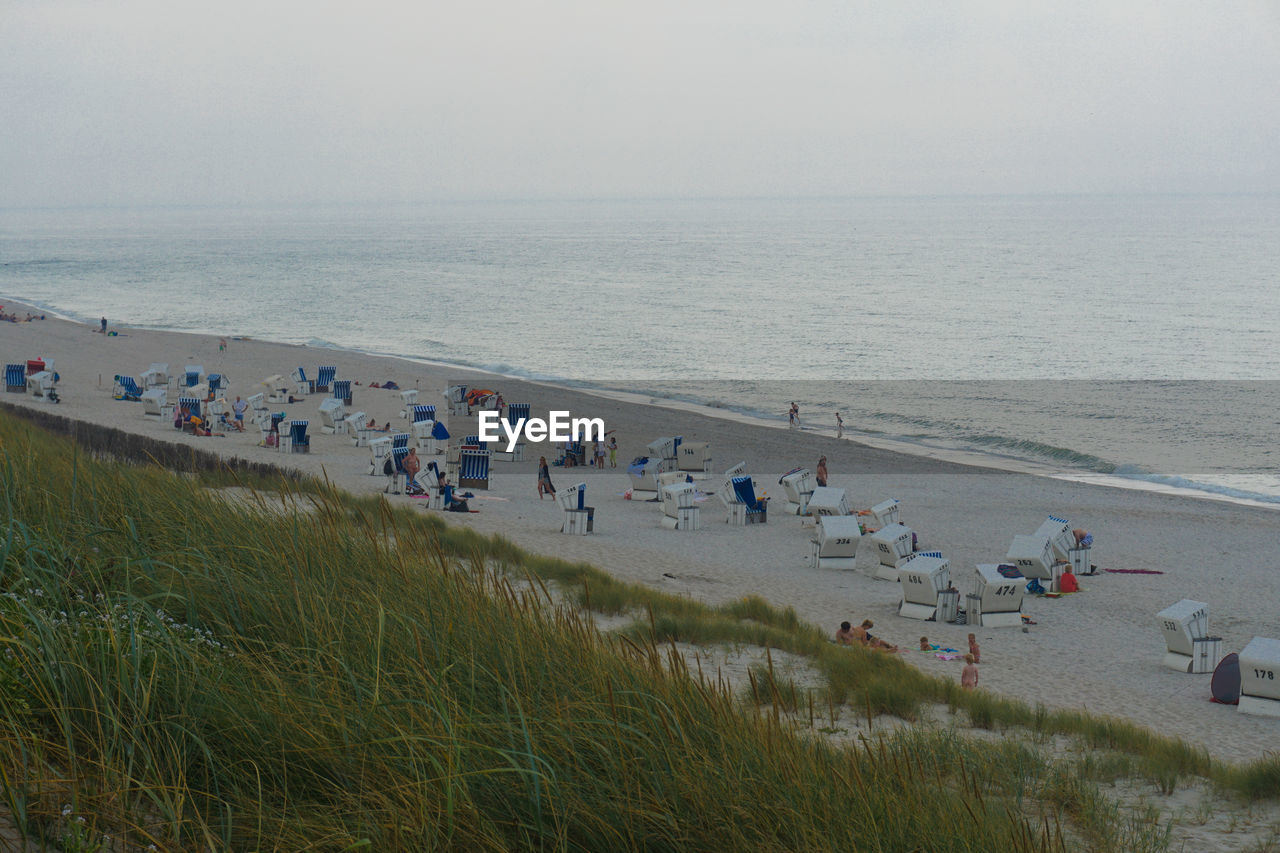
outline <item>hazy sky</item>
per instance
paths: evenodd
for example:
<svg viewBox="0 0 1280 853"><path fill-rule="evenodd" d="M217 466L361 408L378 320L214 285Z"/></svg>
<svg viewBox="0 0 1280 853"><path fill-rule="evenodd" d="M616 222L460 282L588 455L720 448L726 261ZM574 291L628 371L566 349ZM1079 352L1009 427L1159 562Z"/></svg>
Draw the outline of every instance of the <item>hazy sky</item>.
<svg viewBox="0 0 1280 853"><path fill-rule="evenodd" d="M548 197L817 195L1141 191L1280 191L1280 2L1109 1L1063 3L755 0L610 2L241 2L0 0L0 206L142 203L238 203Z"/></svg>

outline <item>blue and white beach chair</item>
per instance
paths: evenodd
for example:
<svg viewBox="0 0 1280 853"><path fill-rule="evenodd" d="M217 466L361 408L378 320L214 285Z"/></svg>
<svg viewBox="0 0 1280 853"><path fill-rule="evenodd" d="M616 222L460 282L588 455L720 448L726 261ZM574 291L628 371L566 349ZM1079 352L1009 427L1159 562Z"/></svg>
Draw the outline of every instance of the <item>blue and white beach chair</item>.
<svg viewBox="0 0 1280 853"><path fill-rule="evenodd" d="M314 385L314 392L324 393L328 392L336 376L336 366L319 366L316 379Z"/></svg>
<svg viewBox="0 0 1280 853"><path fill-rule="evenodd" d="M205 372L203 366L197 365L186 365L184 373L184 387L189 388L196 386L202 383L205 376Z"/></svg>
<svg viewBox="0 0 1280 853"><path fill-rule="evenodd" d="M732 478L729 482L733 493L733 504L742 507L742 524L767 523L767 514L768 498L756 498L753 481L750 476L745 475Z"/></svg>
<svg viewBox="0 0 1280 853"><path fill-rule="evenodd" d="M315 384L313 380L307 377L304 368L300 366L295 369L292 375L296 390L299 395L308 395L314 392L315 388Z"/></svg>
<svg viewBox="0 0 1280 853"><path fill-rule="evenodd" d="M141 398L142 391L137 382L133 377L124 375L116 375L114 378L115 383L113 391L113 397L118 400L137 401Z"/></svg>
<svg viewBox="0 0 1280 853"><path fill-rule="evenodd" d="M406 447L396 447L391 450L391 457L393 469L388 478L388 482L385 491L394 494L400 494L406 491L408 483L408 477L403 465L403 460L410 450Z"/></svg>
<svg viewBox="0 0 1280 853"><path fill-rule="evenodd" d="M528 421L531 411L531 404L525 403L512 403L507 406L507 411L503 414L502 419L514 428L522 421Z"/></svg>
<svg viewBox="0 0 1280 853"><path fill-rule="evenodd" d="M562 533L577 535L583 535L594 531L594 507L585 505L585 483L580 483L557 491L557 500L563 511Z"/></svg>
<svg viewBox="0 0 1280 853"><path fill-rule="evenodd" d="M415 424L426 421L435 421L436 407L432 405L412 404L409 410L411 417L411 423Z"/></svg>
<svg viewBox="0 0 1280 853"><path fill-rule="evenodd" d="M303 419L301 420L292 420L289 425L289 429L290 445L289 450L294 453L308 453L310 448L307 431L309 424L308 420Z"/></svg>
<svg viewBox="0 0 1280 853"><path fill-rule="evenodd" d="M465 488L489 489L490 452L486 450L461 449L458 487Z"/></svg>
<svg viewBox="0 0 1280 853"><path fill-rule="evenodd" d="M217 373L208 375L207 380L208 392L210 397L217 397L220 392L224 392L230 385L229 378L224 374Z"/></svg>
<svg viewBox="0 0 1280 853"><path fill-rule="evenodd" d="M178 397L178 410L183 413L183 420L186 421L193 417L197 417L204 418L203 407L202 401L198 398L192 397Z"/></svg>
<svg viewBox="0 0 1280 853"><path fill-rule="evenodd" d="M351 380L334 380L332 384L333 389L332 394L333 398L340 400L348 407L352 404Z"/></svg>
<svg viewBox="0 0 1280 853"><path fill-rule="evenodd" d="M26 380L26 369L25 364L19 363L17 364L7 364L5 370L7 392L25 393L27 389Z"/></svg>

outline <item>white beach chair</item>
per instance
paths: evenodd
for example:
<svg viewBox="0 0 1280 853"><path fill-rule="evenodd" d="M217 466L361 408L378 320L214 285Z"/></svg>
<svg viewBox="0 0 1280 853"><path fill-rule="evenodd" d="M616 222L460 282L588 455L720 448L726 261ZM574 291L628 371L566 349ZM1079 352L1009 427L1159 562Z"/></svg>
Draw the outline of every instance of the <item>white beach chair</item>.
<svg viewBox="0 0 1280 853"><path fill-rule="evenodd" d="M1157 622L1166 641L1167 652L1163 660L1165 666L1185 673L1211 673L1215 670L1223 655L1222 638L1208 636L1208 606L1205 602L1184 599L1157 613Z"/></svg>
<svg viewBox="0 0 1280 853"><path fill-rule="evenodd" d="M900 519L900 501L894 498L890 498L877 504L870 509L872 524L877 529L898 523Z"/></svg>
<svg viewBox="0 0 1280 853"><path fill-rule="evenodd" d="M1027 579L1049 580L1055 587L1061 572L1060 566L1053 558L1051 541L1049 537L1040 535L1018 535L1014 537L1006 556L1007 561L1017 567Z"/></svg>
<svg viewBox="0 0 1280 853"><path fill-rule="evenodd" d="M692 475L696 479L703 479L711 475L712 460L711 445L706 442L682 442L677 449L677 468Z"/></svg>
<svg viewBox="0 0 1280 853"><path fill-rule="evenodd" d="M248 406L247 415L247 420L252 423L260 423L264 420L269 421L269 412L266 405L266 396L265 392L259 392L249 396L245 400Z"/></svg>
<svg viewBox="0 0 1280 853"><path fill-rule="evenodd" d="M170 379L168 363L152 363L148 369L142 373L140 377L143 388L147 390L164 387L167 391L168 384Z"/></svg>
<svg viewBox="0 0 1280 853"><path fill-rule="evenodd" d="M1241 689L1238 707L1239 713L1276 717L1280 717L1280 640L1260 637L1254 637L1239 654Z"/></svg>
<svg viewBox="0 0 1280 853"><path fill-rule="evenodd" d="M1070 523L1064 519L1053 516L1049 516L1033 534L1038 537L1043 536L1050 540L1053 556L1058 560L1068 560L1070 551L1075 548L1075 540Z"/></svg>
<svg viewBox="0 0 1280 853"><path fill-rule="evenodd" d="M585 482L558 490L557 495L557 500L563 512L562 533L577 535L583 535L594 531L594 507L585 505Z"/></svg>
<svg viewBox="0 0 1280 853"><path fill-rule="evenodd" d="M49 370L43 370L27 375L26 380L27 392L34 398L44 402L57 403L59 399L55 386L55 373Z"/></svg>
<svg viewBox="0 0 1280 853"><path fill-rule="evenodd" d="M402 408L399 414L401 418L407 418L412 407L417 401L419 390L415 389L406 389L399 392L402 402Z"/></svg>
<svg viewBox="0 0 1280 853"><path fill-rule="evenodd" d="M390 456L393 444L393 438L389 435L382 435L378 437L369 439L367 445L370 449L371 457L369 474L373 476L383 475L384 462Z"/></svg>
<svg viewBox="0 0 1280 853"><path fill-rule="evenodd" d="M822 569L856 569L857 548L861 538L861 529L858 519L850 515L839 516L833 515L818 517L816 528L816 537L812 540L814 567Z"/></svg>
<svg viewBox="0 0 1280 853"><path fill-rule="evenodd" d="M811 472L805 468L798 468L782 476L779 481L783 489L786 500L783 510L787 515L805 515L807 511L807 503L814 490L815 486Z"/></svg>
<svg viewBox="0 0 1280 853"><path fill-rule="evenodd" d="M697 530L700 526L700 508L695 505L696 487L691 483L684 482L664 486L661 491L662 497L663 518L660 523L664 528L680 530Z"/></svg>
<svg viewBox="0 0 1280 853"><path fill-rule="evenodd" d="M949 563L940 552L916 552L899 570L899 580L902 596L899 606L899 615L904 617L925 620L935 619L938 613L940 596L951 588Z"/></svg>
<svg viewBox="0 0 1280 853"><path fill-rule="evenodd" d="M368 446L369 442L378 435L369 425L367 413L363 411L356 411L344 417L344 424L348 438L351 444L358 447Z"/></svg>
<svg viewBox="0 0 1280 853"><path fill-rule="evenodd" d="M450 415L464 417L470 414L466 398L468 385L461 383L450 383L444 393L445 394Z"/></svg>
<svg viewBox="0 0 1280 853"><path fill-rule="evenodd" d="M345 416L345 405L343 400L333 397L323 399L319 407L321 426L321 432L325 434L335 434L346 430L344 422Z"/></svg>
<svg viewBox="0 0 1280 853"><path fill-rule="evenodd" d="M148 390L144 391L140 397L145 415L153 415L161 417L166 413L167 395L167 387L153 387Z"/></svg>
<svg viewBox="0 0 1280 853"><path fill-rule="evenodd" d="M628 474L631 484L631 499L641 501L653 500L659 496L658 476L666 470L666 460L649 456L643 463L634 463L628 466Z"/></svg>
<svg viewBox="0 0 1280 853"><path fill-rule="evenodd" d="M851 511L847 499L845 489L833 487L817 487L813 491L807 503L808 515L815 517L840 516L850 515Z"/></svg>
<svg viewBox="0 0 1280 853"><path fill-rule="evenodd" d="M307 377L304 368L299 366L291 373L291 378L294 383L296 393L300 396L310 395L315 389L315 384L313 379Z"/></svg>
<svg viewBox="0 0 1280 853"><path fill-rule="evenodd" d="M268 401L274 403L286 403L289 397L288 388L288 381L282 374L274 374L264 378L260 384Z"/></svg>
<svg viewBox="0 0 1280 853"><path fill-rule="evenodd" d="M651 458L657 458L665 461L665 470L678 470L679 466L678 453L679 448L683 441L682 436L669 436L656 439L648 444L646 449L647 455Z"/></svg>
<svg viewBox="0 0 1280 853"><path fill-rule="evenodd" d="M1020 627L1022 623L1022 606L1025 595L1026 580L1021 577L1008 577L1001 573L999 564L980 564L976 568L974 591L966 596L967 606L966 620L969 625L991 628L1000 627Z"/></svg>
<svg viewBox="0 0 1280 853"><path fill-rule="evenodd" d="M880 579L895 581L899 580L899 569L913 556L912 540L913 530L899 523L882 528L867 536L873 546L872 550L877 560L874 576Z"/></svg>

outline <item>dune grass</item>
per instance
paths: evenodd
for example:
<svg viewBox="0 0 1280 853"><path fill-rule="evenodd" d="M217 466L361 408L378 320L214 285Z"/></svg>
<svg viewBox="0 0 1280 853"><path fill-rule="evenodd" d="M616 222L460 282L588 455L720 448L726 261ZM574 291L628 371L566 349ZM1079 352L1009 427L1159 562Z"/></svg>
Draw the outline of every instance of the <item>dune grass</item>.
<svg viewBox="0 0 1280 853"><path fill-rule="evenodd" d="M1223 771L1193 748L1127 724L1037 710L929 678L892 657L834 646L792 612L753 598L716 608L617 581L592 566L525 554L508 541L445 526L438 517L336 492L324 484L200 464L181 477L157 465L122 465L9 417L0 417L0 498L6 510L0 581L0 782L7 807L24 833L67 850L91 850L107 834L120 849L557 849L1061 850L1083 839L1096 849L1161 849L1161 830L1107 809L1089 772L1054 788L1055 763L1024 747L979 748L949 731L910 731L850 748L798 730L796 719L818 704L911 719L925 703L947 703L981 724L1080 735L1167 774L1209 773L1255 796L1275 795L1274 765ZM818 700L764 670L752 678L757 709L723 685L690 676L674 642L750 644L810 658L827 685ZM574 601L608 613L643 613L630 630L601 636ZM232 505L208 491L225 485L253 489L264 505ZM264 506L272 492L308 505L308 512L279 512Z"/></svg>

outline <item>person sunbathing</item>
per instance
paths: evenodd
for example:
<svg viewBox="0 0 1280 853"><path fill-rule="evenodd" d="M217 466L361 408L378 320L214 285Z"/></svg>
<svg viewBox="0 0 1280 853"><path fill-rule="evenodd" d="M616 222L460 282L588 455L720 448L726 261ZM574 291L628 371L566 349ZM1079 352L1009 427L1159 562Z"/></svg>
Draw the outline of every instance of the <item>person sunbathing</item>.
<svg viewBox="0 0 1280 853"><path fill-rule="evenodd" d="M871 634L869 629L875 626L871 619L864 620L859 629L854 629L858 636L859 641L870 648L875 648L884 649L890 651L897 651L897 647L878 638Z"/></svg>

